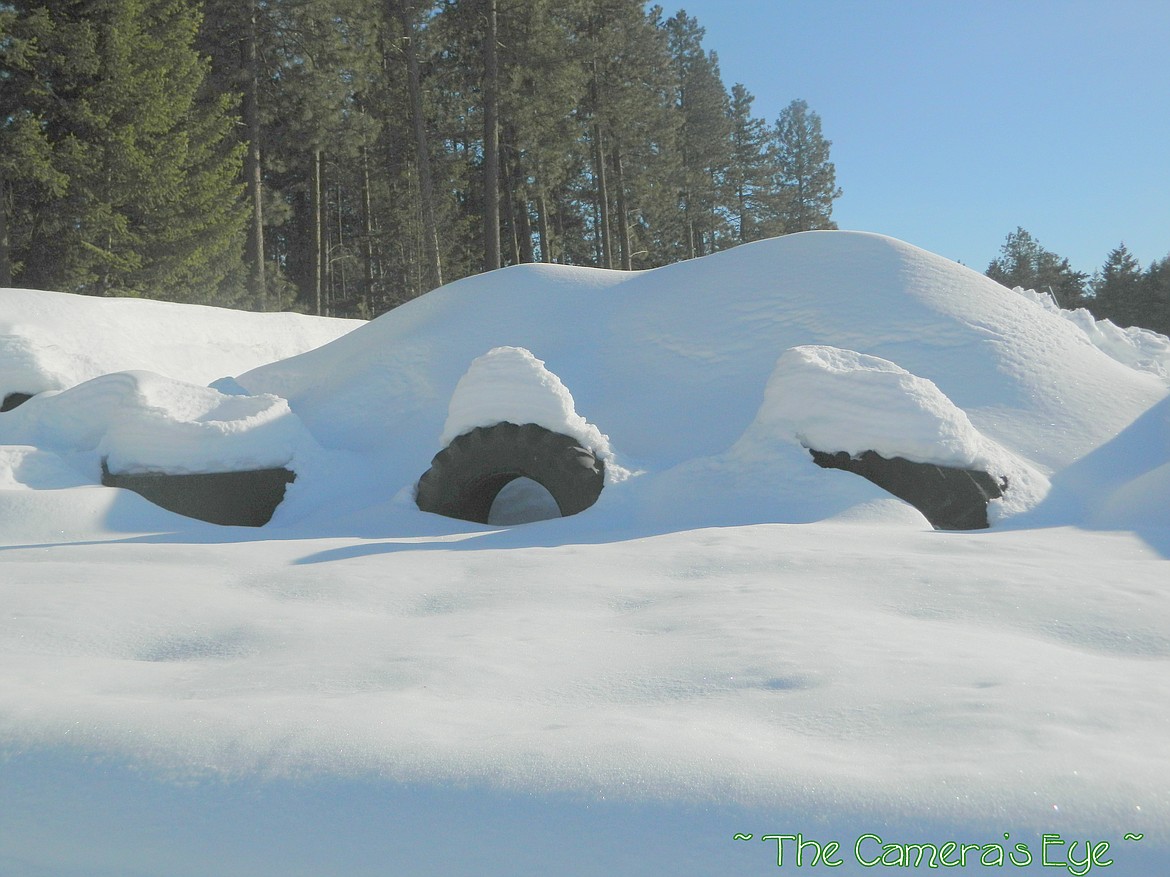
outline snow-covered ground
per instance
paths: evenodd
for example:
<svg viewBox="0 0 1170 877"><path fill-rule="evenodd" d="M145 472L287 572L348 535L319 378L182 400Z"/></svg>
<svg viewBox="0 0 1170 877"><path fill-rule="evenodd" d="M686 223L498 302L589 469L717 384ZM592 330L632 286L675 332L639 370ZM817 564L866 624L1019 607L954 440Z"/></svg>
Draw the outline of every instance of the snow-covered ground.
<svg viewBox="0 0 1170 877"><path fill-rule="evenodd" d="M454 283L366 324L0 289L0 391L39 394L0 418L0 875L744 875L824 870L784 834L819 842L838 874L932 870L910 844L933 844L945 865L978 872L1162 875L1170 865L1170 394L1166 338L1102 325L901 242L869 233L817 232L771 240L646 273L525 265ZM600 499L581 514L515 526L485 526L419 512L412 488L448 440L498 419L533 422L572 436L607 463ZM934 532L919 512L854 474L814 466L808 447L983 469L1009 483L983 532ZM219 527L163 511L133 493L100 486L103 460L112 472L203 472L286 465L298 473L272 522L261 529Z"/></svg>

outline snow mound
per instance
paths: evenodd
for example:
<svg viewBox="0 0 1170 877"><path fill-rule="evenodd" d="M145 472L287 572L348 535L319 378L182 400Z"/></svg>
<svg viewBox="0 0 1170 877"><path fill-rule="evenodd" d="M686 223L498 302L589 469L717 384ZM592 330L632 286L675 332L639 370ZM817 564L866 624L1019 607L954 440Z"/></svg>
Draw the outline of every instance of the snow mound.
<svg viewBox="0 0 1170 877"><path fill-rule="evenodd" d="M552 265L520 265L458 281L418 298L319 349L236 376L248 392L271 392L286 398L321 445L382 455L381 465L400 468L400 484L414 480L434 451L432 437L443 432L448 403L469 362L484 352L505 345L540 352L593 422L600 425L631 466L651 473L727 451L754 420L779 353L803 345L833 346L883 358L929 381L964 411L977 431L1049 473L1098 448L1168 392L1164 380L1121 363L1093 346L1079 327L970 269L888 237L856 232L809 232L744 245L703 258L644 272L601 271Z"/></svg>
<svg viewBox="0 0 1170 877"><path fill-rule="evenodd" d="M1034 468L975 429L968 417L933 383L879 357L822 345L806 345L787 350L778 360L767 385L759 413L734 450L750 457L749 447L781 439L827 453L845 452L854 457L870 450L888 459L898 457L916 462L956 468L982 470L997 478L1006 477L1010 489L995 507L1001 514L1020 512L1037 504L1048 490L1048 480Z"/></svg>
<svg viewBox="0 0 1170 877"><path fill-rule="evenodd" d="M531 423L577 439L597 456L608 461L613 457L608 438L576 412L573 397L560 378L545 367L545 363L523 348L503 346L495 348L475 359L457 384L448 407L448 415L439 443L445 447L457 437L478 427L487 427L506 421L520 425Z"/></svg>
<svg viewBox="0 0 1170 877"><path fill-rule="evenodd" d="M473 277L434 291L320 347L253 369L247 356L293 341L306 322L198 308L13 292L0 294L0 376L12 390L41 393L0 417L0 789L0 873L123 875L130 860L144 873L330 873L493 874L607 874L742 874L771 869L775 846L734 842L735 833L798 829L824 839L875 833L905 841L1061 835L1113 841L1117 877L1164 873L1170 832L1167 677L1169 665L1170 401L1166 379L1140 365L1159 342L1130 333L1111 347L1089 338L1097 331L950 261L881 235L822 231L763 241L653 271L619 272L528 264ZM516 527L484 525L421 513L410 494L436 453L436 437L506 417L568 431L640 472L605 488L590 512ZM801 441L973 466L1008 475L1005 512L991 532L939 533L918 510L854 473L816 466ZM290 465L298 474L271 522L260 529L221 527L164 511L137 493L97 486L102 457L116 470L185 472ZM435 851L434 825L464 825L480 839L456 865ZM202 802L177 809L161 784Z"/></svg>
<svg viewBox="0 0 1170 877"><path fill-rule="evenodd" d="M13 490L57 490L81 486L88 483L77 470L68 465L56 454L30 446L8 445L0 447L0 491Z"/></svg>
<svg viewBox="0 0 1170 877"><path fill-rule="evenodd" d="M147 370L192 383L205 384L224 375L232 375L318 347L362 325L362 321L325 318L288 313L252 313L212 307L133 298L101 298L35 290L0 288L0 398L12 392L32 393L67 388L104 374L133 370Z"/></svg>
<svg viewBox="0 0 1170 877"><path fill-rule="evenodd" d="M1053 476L1051 494L1033 515L1023 516L1018 525L1046 525L1056 522L1072 522L1081 526L1104 529L1132 529L1144 532L1167 525L1167 510L1170 506L1170 396L1150 409L1101 447Z"/></svg>
<svg viewBox="0 0 1170 877"><path fill-rule="evenodd" d="M1070 310L1061 309L1050 295L1017 287L1013 291L1032 300L1050 312L1060 316L1082 331L1086 339L1097 348L1112 358L1135 369L1151 373L1164 378L1170 378L1170 338L1141 327L1119 327L1109 320L1098 320L1085 308Z"/></svg>
<svg viewBox="0 0 1170 877"><path fill-rule="evenodd" d="M789 349L779 359L766 388L764 404L756 423L786 429L803 446L829 452L845 451L854 456L870 449L885 457L899 456L917 462L964 468L987 467L986 444L967 417L933 382L915 375L886 359L818 344Z"/></svg>
<svg viewBox="0 0 1170 877"><path fill-rule="evenodd" d="M34 446L64 455L86 455L104 460L112 473L166 472L172 474L237 471L288 465L298 447L311 440L284 400L271 395L228 396L213 389L187 384L148 372L136 371L105 375L63 391L45 391L0 419L0 444Z"/></svg>
<svg viewBox="0 0 1170 877"><path fill-rule="evenodd" d="M1157 374L1159 336L1128 331L1105 345L1109 324L1079 325L1038 297L1014 293L976 272L892 238L858 232L811 232L758 242L649 272L618 272L550 265L521 265L451 283L363 325L285 315L256 315L138 300L99 300L15 290L0 296L4 375L21 374L15 391L66 384L136 355L157 375L125 369L62 400L35 399L0 417L0 442L82 456L79 466L91 475L101 454L122 471L196 472L282 466L312 441L313 453L298 456L298 483L283 505L276 525L314 526L338 533L413 533L422 528L407 497L440 447L467 430L504 421L529 422L573 436L607 462L607 482L627 482L601 495L598 520L636 522L650 529L822 520L884 495L810 466L800 441L830 452L871 450L916 461L985 470L1010 482L995 519L1033 507L1046 495L1049 479L1103 447L1167 394L1167 380ZM246 358L304 346L314 336L341 335L329 343L252 369ZM615 446L628 470L613 464Z"/></svg>

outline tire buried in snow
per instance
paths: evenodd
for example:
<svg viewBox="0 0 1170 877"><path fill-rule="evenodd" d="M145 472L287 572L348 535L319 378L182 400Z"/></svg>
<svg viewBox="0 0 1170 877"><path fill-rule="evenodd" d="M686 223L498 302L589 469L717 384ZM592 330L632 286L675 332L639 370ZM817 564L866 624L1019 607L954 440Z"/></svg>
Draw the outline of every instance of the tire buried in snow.
<svg viewBox="0 0 1170 877"><path fill-rule="evenodd" d="M593 505L601 492L604 480L604 461L598 458L577 439L531 423L522 425L504 422L488 427L479 427L457 437L433 458L430 469L417 481L416 502L420 510L469 521L487 524L493 501L503 487L518 477L526 477L542 485L554 499L562 517L575 514Z"/></svg>
<svg viewBox="0 0 1170 877"><path fill-rule="evenodd" d="M101 484L131 490L156 505L178 514L219 525L259 527L267 523L284 497L286 486L296 480L295 472L283 467L238 471L186 474L173 474L162 472L127 474L112 474L103 459Z"/></svg>
<svg viewBox="0 0 1170 877"><path fill-rule="evenodd" d="M0 412L6 412L12 410L32 398L34 394L21 392L10 392L4 396L2 401L0 401Z"/></svg>
<svg viewBox="0 0 1170 877"><path fill-rule="evenodd" d="M815 463L823 468L841 469L861 475L885 490L917 508L936 530L964 530L985 529L989 527L987 508L990 500L1001 497L1008 487L1007 478L996 478L985 471L966 469L914 462L901 457L884 458L870 449L855 457L846 452L830 453L809 449Z"/></svg>

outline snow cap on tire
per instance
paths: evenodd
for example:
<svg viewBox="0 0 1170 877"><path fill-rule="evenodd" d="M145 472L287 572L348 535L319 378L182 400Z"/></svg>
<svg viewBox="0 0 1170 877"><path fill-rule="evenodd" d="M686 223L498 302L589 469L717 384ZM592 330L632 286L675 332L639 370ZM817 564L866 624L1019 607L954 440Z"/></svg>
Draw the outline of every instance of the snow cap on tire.
<svg viewBox="0 0 1170 877"><path fill-rule="evenodd" d="M600 459L609 460L612 456L608 438L576 412L573 397L564 383L527 349L520 347L500 346L475 359L457 384L450 400L447 419L440 441L441 446L447 446L457 437L479 427L487 427L503 422L536 424L552 432L573 437Z"/></svg>

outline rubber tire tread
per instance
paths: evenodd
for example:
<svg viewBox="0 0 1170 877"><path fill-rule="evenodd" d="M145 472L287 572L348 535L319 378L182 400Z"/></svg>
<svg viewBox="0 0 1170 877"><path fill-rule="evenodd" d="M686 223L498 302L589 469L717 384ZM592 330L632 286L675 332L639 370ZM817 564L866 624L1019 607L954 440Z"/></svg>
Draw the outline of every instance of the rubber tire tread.
<svg viewBox="0 0 1170 877"><path fill-rule="evenodd" d="M594 505L604 484L604 461L598 458L577 439L531 423L519 425L506 421L488 427L479 427L457 437L433 458L430 468L417 482L416 502L420 510L463 520L486 523L495 497L506 484L518 477L526 477L541 484L553 497L562 516L572 515Z"/></svg>

